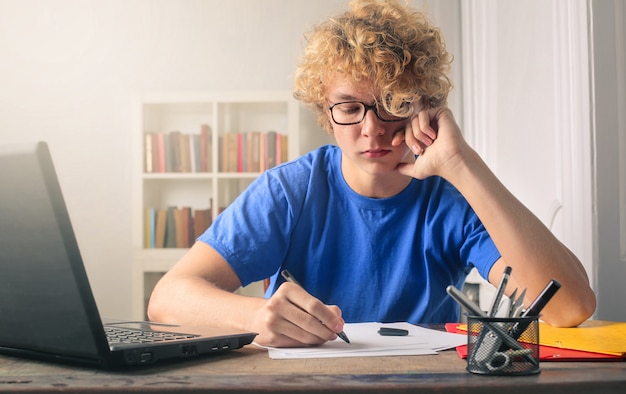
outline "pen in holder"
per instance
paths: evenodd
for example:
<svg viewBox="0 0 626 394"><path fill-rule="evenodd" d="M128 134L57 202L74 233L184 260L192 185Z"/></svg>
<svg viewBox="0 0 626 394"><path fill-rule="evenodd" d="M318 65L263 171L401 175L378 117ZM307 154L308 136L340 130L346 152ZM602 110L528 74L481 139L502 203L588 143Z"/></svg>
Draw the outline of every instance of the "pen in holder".
<svg viewBox="0 0 626 394"><path fill-rule="evenodd" d="M488 375L526 375L539 373L539 331L538 316L531 316L511 318L485 317L468 315L468 345L467 370L472 373ZM513 327L526 327L521 333L512 337L510 333Z"/></svg>

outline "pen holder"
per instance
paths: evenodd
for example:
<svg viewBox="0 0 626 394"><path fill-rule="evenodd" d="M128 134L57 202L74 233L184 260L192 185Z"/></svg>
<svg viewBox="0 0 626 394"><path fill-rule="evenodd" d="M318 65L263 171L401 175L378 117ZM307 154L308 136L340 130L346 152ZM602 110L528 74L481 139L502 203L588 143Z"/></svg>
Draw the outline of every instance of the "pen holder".
<svg viewBox="0 0 626 394"><path fill-rule="evenodd" d="M472 373L487 375L527 375L539 373L539 331L538 316L533 316L513 318L483 317L468 315L468 345L467 370Z"/></svg>

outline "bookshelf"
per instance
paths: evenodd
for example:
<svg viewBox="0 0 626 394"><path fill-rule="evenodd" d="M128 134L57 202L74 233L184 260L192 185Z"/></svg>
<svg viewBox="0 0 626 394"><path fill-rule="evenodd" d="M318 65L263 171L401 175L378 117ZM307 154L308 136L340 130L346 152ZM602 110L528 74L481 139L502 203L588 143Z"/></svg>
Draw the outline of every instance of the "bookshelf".
<svg viewBox="0 0 626 394"><path fill-rule="evenodd" d="M146 94L137 100L133 149L135 153L133 205L133 309L135 318L144 318L148 298L156 281L180 259L197 234L212 222L222 209L226 207L257 177L266 169L282 162L296 158L299 154L299 131L300 119L299 108L290 91L257 91L253 92L157 92ZM255 283L239 290L243 294L262 295L262 283ZM193 223L202 223L196 230Z"/></svg>

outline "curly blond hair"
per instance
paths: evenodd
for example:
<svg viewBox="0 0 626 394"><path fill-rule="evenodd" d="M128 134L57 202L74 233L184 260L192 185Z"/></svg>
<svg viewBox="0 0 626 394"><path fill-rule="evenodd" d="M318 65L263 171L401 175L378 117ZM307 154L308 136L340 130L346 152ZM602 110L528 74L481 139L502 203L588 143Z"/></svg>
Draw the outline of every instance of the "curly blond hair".
<svg viewBox="0 0 626 394"><path fill-rule="evenodd" d="M381 103L386 111L397 116L408 116L411 108L405 104L420 101L433 107L446 105L448 94L452 86L448 76L451 60L438 28L432 25L423 13L411 10L407 5L402 5L394 0L355 0L350 3L350 10L337 17L330 18L313 29L307 36L307 44L300 64L295 73L294 97L311 106L316 113L318 124L331 133L332 127L325 110L326 100L326 89L336 72L340 72L355 82L364 80L371 81L380 95Z"/></svg>

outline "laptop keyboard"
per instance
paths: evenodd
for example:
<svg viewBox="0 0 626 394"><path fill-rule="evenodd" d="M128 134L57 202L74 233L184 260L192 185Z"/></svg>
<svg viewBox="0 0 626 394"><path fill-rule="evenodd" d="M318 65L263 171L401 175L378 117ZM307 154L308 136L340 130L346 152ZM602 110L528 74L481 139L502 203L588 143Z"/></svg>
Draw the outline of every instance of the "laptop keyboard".
<svg viewBox="0 0 626 394"><path fill-rule="evenodd" d="M200 335L188 334L169 332L131 329L120 327L104 326L109 343L151 343L175 340L195 338Z"/></svg>

